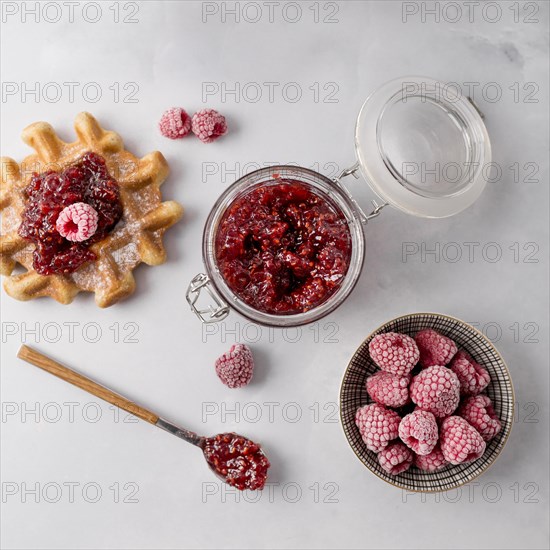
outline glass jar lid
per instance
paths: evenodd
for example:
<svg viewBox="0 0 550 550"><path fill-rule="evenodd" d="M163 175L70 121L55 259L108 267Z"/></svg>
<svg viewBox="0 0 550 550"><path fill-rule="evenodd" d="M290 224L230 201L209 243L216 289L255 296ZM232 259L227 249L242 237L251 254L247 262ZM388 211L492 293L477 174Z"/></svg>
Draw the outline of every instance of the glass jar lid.
<svg viewBox="0 0 550 550"><path fill-rule="evenodd" d="M486 169L491 160L490 140L480 112L469 98L463 95L457 87L424 77L404 77L386 83L367 98L360 111L356 125L355 140L356 152L361 172L375 193L388 203L407 213L423 217L440 218L454 215L471 205L481 194L486 184Z"/></svg>

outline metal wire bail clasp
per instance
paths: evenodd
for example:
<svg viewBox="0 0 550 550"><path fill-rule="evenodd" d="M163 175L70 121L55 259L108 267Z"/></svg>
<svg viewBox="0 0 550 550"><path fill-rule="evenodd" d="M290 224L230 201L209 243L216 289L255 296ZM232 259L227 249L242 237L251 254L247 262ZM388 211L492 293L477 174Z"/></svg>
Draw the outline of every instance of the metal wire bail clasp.
<svg viewBox="0 0 550 550"><path fill-rule="evenodd" d="M205 273L200 273L193 278L189 285L186 293L186 297L191 309L204 324L219 322L227 317L230 312L230 308L210 286L210 279ZM203 289L205 290L214 303L209 305L203 309L199 309L196 305Z"/></svg>
<svg viewBox="0 0 550 550"><path fill-rule="evenodd" d="M381 211L389 203L378 204L376 200L371 200L373 207L373 211L367 215L355 199L346 186L341 183L341 179L350 175L354 175L354 178L358 179L359 162L356 162L352 167L345 169L335 178L333 178L334 183L340 187L352 202L360 216L362 223L366 224L370 220L379 216Z"/></svg>

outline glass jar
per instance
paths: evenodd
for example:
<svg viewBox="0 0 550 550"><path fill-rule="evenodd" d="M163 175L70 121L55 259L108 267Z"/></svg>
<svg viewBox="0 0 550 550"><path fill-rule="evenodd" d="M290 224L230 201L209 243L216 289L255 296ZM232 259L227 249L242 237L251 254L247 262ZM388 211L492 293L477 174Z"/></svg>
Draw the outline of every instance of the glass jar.
<svg viewBox="0 0 550 550"><path fill-rule="evenodd" d="M480 112L470 99L462 95L456 87L423 77L405 77L388 82L368 97L358 115L355 134L356 163L332 180L321 174L303 167L289 166L268 167L249 173L231 185L216 201L206 221L203 237L203 257L206 273L201 273L192 280L187 291L187 300L193 312L205 323L220 322L233 309L254 322L268 326L287 327L303 325L317 320L329 314L345 300L353 289L361 273L365 253L364 228L369 220L378 216L382 208L391 205L409 214L431 218L441 218L455 215L469 206L479 197L485 187L487 167L491 160L490 141ZM254 308L233 292L222 275L216 260L215 245L218 228L227 208L245 194L259 187L272 184L275 177L300 182L339 211L347 222L351 240L351 256L348 269L338 287L324 302L304 312L288 314L273 314ZM372 201L374 208L368 215L342 182L343 178L350 175L357 177L359 171L382 202ZM210 301L202 308L199 299L204 290Z"/></svg>

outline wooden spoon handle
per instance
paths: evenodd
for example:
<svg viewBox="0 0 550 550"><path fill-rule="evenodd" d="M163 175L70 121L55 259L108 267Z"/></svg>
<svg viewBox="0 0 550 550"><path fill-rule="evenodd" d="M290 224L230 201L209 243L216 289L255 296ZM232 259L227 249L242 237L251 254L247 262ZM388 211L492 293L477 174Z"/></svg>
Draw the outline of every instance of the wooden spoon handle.
<svg viewBox="0 0 550 550"><path fill-rule="evenodd" d="M18 353L19 358L44 370L96 396L152 424L156 424L159 418L156 414L132 402L118 394L59 363L31 348L23 344Z"/></svg>

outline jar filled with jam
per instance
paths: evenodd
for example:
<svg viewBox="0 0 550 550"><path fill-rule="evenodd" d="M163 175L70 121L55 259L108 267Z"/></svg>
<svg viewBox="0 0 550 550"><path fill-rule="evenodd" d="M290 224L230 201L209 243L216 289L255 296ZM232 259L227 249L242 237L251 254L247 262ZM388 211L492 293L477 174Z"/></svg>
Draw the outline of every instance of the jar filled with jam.
<svg viewBox="0 0 550 550"><path fill-rule="evenodd" d="M313 322L330 313L350 295L361 273L365 252L364 228L369 220L379 215L382 208L391 205L409 214L425 217L440 218L454 215L471 205L483 191L491 155L489 138L477 107L452 86L428 78L412 77L391 81L372 94L364 103L357 120L355 138L357 162L334 180L306 168L288 165L265 168L249 173L231 185L217 200L206 221L203 238L203 256L206 272L196 276L189 285L187 299L193 311L206 323L221 321L233 309L254 322L270 326L289 327ZM381 201L373 201L374 210L366 214L341 180L348 175L358 176L359 171ZM199 307L199 297L203 291L208 294L209 302L206 307Z"/></svg>

